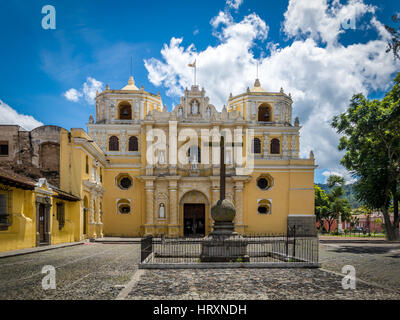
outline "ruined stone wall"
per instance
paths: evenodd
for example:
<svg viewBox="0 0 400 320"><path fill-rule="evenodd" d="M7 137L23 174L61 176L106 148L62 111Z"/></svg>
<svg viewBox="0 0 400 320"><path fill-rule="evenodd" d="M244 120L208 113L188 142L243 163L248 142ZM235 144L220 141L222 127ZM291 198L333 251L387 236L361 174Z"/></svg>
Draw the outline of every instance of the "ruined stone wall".
<svg viewBox="0 0 400 320"><path fill-rule="evenodd" d="M36 180L42 177L46 178L50 184L59 187L60 183L60 135L62 128L55 126L43 126L35 129L30 132L23 129L17 126L0 126L0 141L9 141L9 156L0 157L0 165L1 167L32 178Z"/></svg>

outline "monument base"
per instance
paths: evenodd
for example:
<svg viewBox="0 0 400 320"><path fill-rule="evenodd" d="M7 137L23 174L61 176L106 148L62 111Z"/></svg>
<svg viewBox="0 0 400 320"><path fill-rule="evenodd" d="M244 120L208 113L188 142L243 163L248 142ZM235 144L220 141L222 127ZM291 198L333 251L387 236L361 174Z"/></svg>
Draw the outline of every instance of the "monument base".
<svg viewBox="0 0 400 320"><path fill-rule="evenodd" d="M214 231L210 233L211 234L202 241L202 250L200 258L200 262L249 262L249 257L247 254L247 241L241 236L234 232L234 224L231 222L216 222L214 226Z"/></svg>

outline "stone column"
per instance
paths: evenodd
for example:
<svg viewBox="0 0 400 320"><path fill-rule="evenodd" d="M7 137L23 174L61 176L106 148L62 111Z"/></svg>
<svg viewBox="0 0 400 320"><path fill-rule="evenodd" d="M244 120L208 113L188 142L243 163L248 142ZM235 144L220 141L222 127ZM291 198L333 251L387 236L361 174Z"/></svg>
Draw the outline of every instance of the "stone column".
<svg viewBox="0 0 400 320"><path fill-rule="evenodd" d="M103 237L103 223L101 217L101 213L100 204L102 200L101 196L99 195L98 194L97 201L98 204L97 209L97 236L99 237Z"/></svg>
<svg viewBox="0 0 400 320"><path fill-rule="evenodd" d="M144 111L144 101L142 100L140 100L140 109L139 107L140 115L140 120L143 120L145 116Z"/></svg>
<svg viewBox="0 0 400 320"><path fill-rule="evenodd" d="M237 233L243 234L244 233L243 212L243 195L244 185L243 181L239 180L240 181L236 180L234 188L235 192L235 206L236 210L235 225L235 229Z"/></svg>
<svg viewBox="0 0 400 320"><path fill-rule="evenodd" d="M269 146L270 142L269 141L269 137L268 133L264 133L264 144L263 148L264 158L267 159L268 157L269 150Z"/></svg>
<svg viewBox="0 0 400 320"><path fill-rule="evenodd" d="M92 238L96 238L96 226L97 224L95 220L95 213L96 215L95 208L95 199L96 195L92 193L91 196L89 212L89 220L88 224L89 228L89 237Z"/></svg>
<svg viewBox="0 0 400 320"><path fill-rule="evenodd" d="M169 215L170 219L169 221L168 232L169 236L179 236L179 230L178 199L178 179L176 178L171 178L171 180L169 180L169 204L170 206L169 211Z"/></svg>
<svg viewBox="0 0 400 320"><path fill-rule="evenodd" d="M146 194L146 217L145 230L145 234L154 234L154 191L155 189L154 184L154 180L146 180L145 190Z"/></svg>

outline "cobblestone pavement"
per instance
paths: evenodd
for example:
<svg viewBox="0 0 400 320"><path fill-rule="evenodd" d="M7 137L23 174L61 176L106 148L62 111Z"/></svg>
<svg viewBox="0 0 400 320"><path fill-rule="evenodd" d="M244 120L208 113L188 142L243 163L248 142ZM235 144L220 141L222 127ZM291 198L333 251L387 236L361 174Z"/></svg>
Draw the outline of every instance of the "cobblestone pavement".
<svg viewBox="0 0 400 320"><path fill-rule="evenodd" d="M400 243L391 244L387 243L378 244L362 243L344 243L320 244L320 254L319 258L323 268L334 271L341 272L344 265L351 265L355 267L356 273L356 277L366 281L373 282L400 292Z"/></svg>
<svg viewBox="0 0 400 320"><path fill-rule="evenodd" d="M66 299L70 300L97 299L107 300L116 298L123 293L124 298L137 300L154 299L215 299L220 300L233 299L237 300L246 299L254 300L279 299L311 300L320 299L400 299L400 293L359 282L356 290L343 290L341 285L342 277L319 269L243 269L183 270L141 270L137 273L140 251L139 244L99 244L95 243L9 258L0 259L0 299ZM356 268L358 277L367 281L373 281L398 290L400 283L400 245L394 245L322 244L320 254L324 268L340 272L344 264L353 264ZM44 276L41 272L44 265L53 265L56 269L57 290L44 291L41 284ZM130 282L135 274L138 282Z"/></svg>
<svg viewBox="0 0 400 320"><path fill-rule="evenodd" d="M400 299L400 295L388 290L357 282L356 290L344 290L341 285L343 277L317 269L233 269L191 270L146 270L126 298L134 300L157 299L179 300L183 299L204 300L240 300L244 299L253 300L279 300L283 299L294 300L326 300L375 299L379 300Z"/></svg>
<svg viewBox="0 0 400 320"><path fill-rule="evenodd" d="M108 245L98 244L87 244L21 256L0 259L0 299L5 300L24 299L65 299L72 300L95 299L115 299L121 290L120 285L127 284L137 269L137 264L140 258L140 246L135 244ZM53 265L56 269L56 281L57 289L45 291L42 288L42 279L47 275L40 272L45 265Z"/></svg>

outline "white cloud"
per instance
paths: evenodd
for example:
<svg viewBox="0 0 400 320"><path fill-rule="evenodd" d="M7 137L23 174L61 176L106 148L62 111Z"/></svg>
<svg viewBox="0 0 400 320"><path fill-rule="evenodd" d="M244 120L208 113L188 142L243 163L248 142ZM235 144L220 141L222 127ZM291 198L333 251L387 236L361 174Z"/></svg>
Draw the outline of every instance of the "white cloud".
<svg viewBox="0 0 400 320"><path fill-rule="evenodd" d="M18 125L29 131L32 130L37 127L43 126L43 123L40 122L35 119L31 116L20 114L18 112L2 101L0 99L0 124L3 125Z"/></svg>
<svg viewBox="0 0 400 320"><path fill-rule="evenodd" d="M326 184L329 177L329 176L333 175L337 176L342 177L345 179L345 183L346 185L355 183L358 179L353 177L349 173L344 167L340 166L337 167L331 170L324 171L322 174L325 178L325 179L324 183Z"/></svg>
<svg viewBox="0 0 400 320"><path fill-rule="evenodd" d="M73 102L78 102L80 98L83 94L81 93L77 90L73 88L64 93L65 98L70 101Z"/></svg>
<svg viewBox="0 0 400 320"><path fill-rule="evenodd" d="M366 5L360 0L350 0L346 6L335 0L329 3L325 1L304 1L292 0L289 4L282 29L288 37L295 37L294 41L288 46L281 48L275 43L269 43L265 46L270 50L270 55L259 60L259 77L262 85L267 91L277 92L282 87L293 95L294 105L293 117L299 116L302 125L301 136L301 156L306 157L313 149L320 168L336 168L343 154L336 149L340 138L329 124L334 116L345 110L353 94L361 92L367 94L375 90L386 90L390 87L394 72L399 69L400 64L393 59L392 55L386 53L388 35L383 26L374 15L374 8ZM263 41L267 38L269 26L255 13L245 16L240 22L235 22L229 13L221 12L210 22L220 43L198 52L193 44L184 48L182 38L172 38L169 44L165 44L161 51L162 59L149 59L144 62L149 73L148 78L154 85L166 87L168 96L177 97L182 95L185 87L189 87L193 80L192 70L186 66L196 59L198 67L197 73L198 83L206 86L207 95L219 111L226 104L230 93L237 94L243 93L247 86L253 86L257 62L252 51L257 41ZM376 40L344 46L337 40L341 31L341 23L350 14L355 14L358 18L367 13L371 14L370 25L379 34Z"/></svg>
<svg viewBox="0 0 400 320"><path fill-rule="evenodd" d="M237 10L243 2L243 0L227 0L226 3L227 6L229 7Z"/></svg>
<svg viewBox="0 0 400 320"><path fill-rule="evenodd" d="M83 85L81 90L79 92L77 89L73 88L70 89L63 94L64 97L68 100L72 102L79 102L82 97L86 100L88 104L93 105L95 102L96 92L98 91L100 92L104 86L102 82L90 77L88 77L86 82Z"/></svg>

